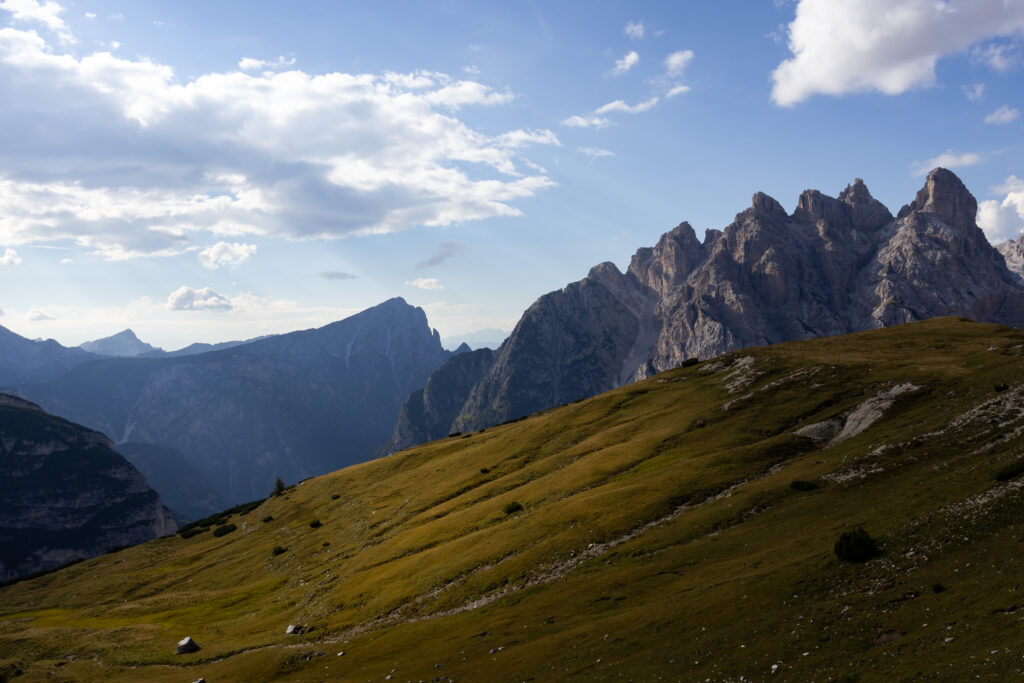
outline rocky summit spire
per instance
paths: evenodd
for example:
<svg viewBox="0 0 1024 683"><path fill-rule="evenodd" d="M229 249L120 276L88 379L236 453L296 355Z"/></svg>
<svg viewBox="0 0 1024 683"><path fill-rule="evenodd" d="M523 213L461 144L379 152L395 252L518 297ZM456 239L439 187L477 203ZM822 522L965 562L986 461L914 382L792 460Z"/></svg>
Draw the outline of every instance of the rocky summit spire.
<svg viewBox="0 0 1024 683"><path fill-rule="evenodd" d="M920 211L930 213L948 226L963 230L974 227L977 209L977 201L956 175L945 168L936 168L929 173L924 186L917 194L915 200L900 212L901 217L912 211Z"/></svg>

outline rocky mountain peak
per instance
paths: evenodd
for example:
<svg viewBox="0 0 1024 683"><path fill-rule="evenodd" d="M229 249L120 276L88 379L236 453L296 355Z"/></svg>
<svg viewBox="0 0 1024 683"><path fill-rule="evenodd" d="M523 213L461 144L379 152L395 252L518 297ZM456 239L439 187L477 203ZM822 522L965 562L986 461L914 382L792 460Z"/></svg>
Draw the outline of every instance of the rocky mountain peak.
<svg viewBox="0 0 1024 683"><path fill-rule="evenodd" d="M591 268L588 274L588 278L598 281L615 281L619 279L622 274L614 263L607 261L599 264Z"/></svg>
<svg viewBox="0 0 1024 683"><path fill-rule="evenodd" d="M977 209L977 201L958 177L950 171L941 167L932 170L928 175L924 187L918 192L914 201L900 211L900 219L914 211L929 213L950 227L962 230L975 229L975 221Z"/></svg>
<svg viewBox="0 0 1024 683"><path fill-rule="evenodd" d="M120 357L134 357L139 355L161 351L162 350L140 340L132 330L128 328L111 336L82 343L79 348L92 353Z"/></svg>
<svg viewBox="0 0 1024 683"><path fill-rule="evenodd" d="M770 196L762 192L757 192L752 196L751 208L755 214L775 215L787 220L788 216L785 210L779 202Z"/></svg>

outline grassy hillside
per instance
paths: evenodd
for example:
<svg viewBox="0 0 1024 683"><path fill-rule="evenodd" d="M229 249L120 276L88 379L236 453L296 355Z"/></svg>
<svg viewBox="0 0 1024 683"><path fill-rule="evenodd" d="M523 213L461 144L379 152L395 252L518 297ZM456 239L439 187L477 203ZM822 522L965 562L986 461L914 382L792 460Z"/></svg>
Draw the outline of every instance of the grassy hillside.
<svg viewBox="0 0 1024 683"><path fill-rule="evenodd" d="M1024 332L949 318L854 335L737 352L483 432L453 437L305 482L230 520L235 531L162 539L0 589L0 671L19 680L209 681L430 680L831 680L1004 679L1024 676L1024 478L1000 470L1024 459ZM832 549L840 533L861 526L881 542L883 555L866 563L839 562ZM175 642L192 635L202 650L176 656ZM301 636L284 634L292 623L309 627Z"/></svg>

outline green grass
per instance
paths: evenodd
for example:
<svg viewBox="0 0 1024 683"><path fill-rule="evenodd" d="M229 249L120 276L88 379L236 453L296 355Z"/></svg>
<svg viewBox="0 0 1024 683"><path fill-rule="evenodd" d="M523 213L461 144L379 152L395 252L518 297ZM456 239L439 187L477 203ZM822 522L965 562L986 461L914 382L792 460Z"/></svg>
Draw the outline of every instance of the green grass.
<svg viewBox="0 0 1024 683"><path fill-rule="evenodd" d="M1024 677L1019 631L1024 490L1020 479L995 481L995 473L1020 460L1024 435L1024 332L947 318L861 334L747 350L665 373L606 394L461 438L445 439L307 481L259 504L209 521L237 525L233 533L167 537L0 589L0 676L21 668L23 680L288 681L419 679L494 680L908 680ZM870 429L829 447L792 434L798 428L845 414L894 385L907 382L920 388L900 395ZM840 534L862 526L879 542L884 554L867 562L841 563L832 551ZM728 391L749 355L757 374L748 385ZM203 649L177 657L173 645L189 634ZM300 637L283 634L290 622L308 627Z"/></svg>

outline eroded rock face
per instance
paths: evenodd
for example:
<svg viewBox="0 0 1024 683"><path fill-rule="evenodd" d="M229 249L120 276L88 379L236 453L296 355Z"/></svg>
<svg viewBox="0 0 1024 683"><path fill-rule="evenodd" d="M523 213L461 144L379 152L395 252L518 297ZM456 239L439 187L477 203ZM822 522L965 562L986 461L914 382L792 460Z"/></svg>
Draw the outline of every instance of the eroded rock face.
<svg viewBox="0 0 1024 683"><path fill-rule="evenodd" d="M0 393L0 581L56 567L76 559L98 555L111 548L136 544L177 531L177 526L157 494L134 467L112 449L111 441L104 435L47 413L33 403Z"/></svg>
<svg viewBox="0 0 1024 683"><path fill-rule="evenodd" d="M1024 234L1013 241L1008 241L995 246L996 248L1004 258L1007 268L1022 281L1024 281Z"/></svg>
<svg viewBox="0 0 1024 683"><path fill-rule="evenodd" d="M1024 327L1024 288L975 223L977 201L951 171L935 168L916 197L895 219L858 178L834 199L815 190L804 191L792 216L774 199L762 193L722 231L709 230L701 243L686 222L662 236L656 247L637 250L626 273L619 273L612 264L600 264L583 280L541 297L524 315L489 370L471 392L452 427L466 432L606 390L678 365L687 358L706 358L743 347L846 333L944 315L954 315Z"/></svg>

